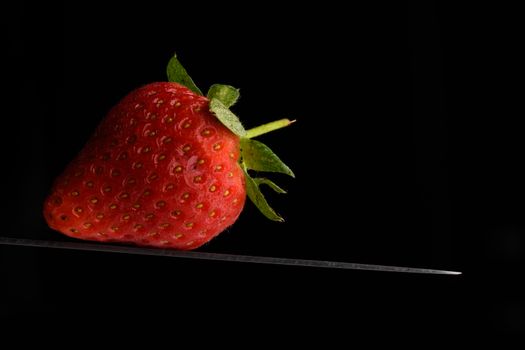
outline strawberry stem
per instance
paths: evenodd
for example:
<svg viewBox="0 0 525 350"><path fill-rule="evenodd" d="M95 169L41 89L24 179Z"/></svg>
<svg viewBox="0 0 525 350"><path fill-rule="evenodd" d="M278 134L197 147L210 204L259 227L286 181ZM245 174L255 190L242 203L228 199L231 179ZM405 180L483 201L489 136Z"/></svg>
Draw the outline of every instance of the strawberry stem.
<svg viewBox="0 0 525 350"><path fill-rule="evenodd" d="M259 126L248 130L247 129L246 134L244 137L249 138L253 138L267 133L272 131L286 127L295 122L295 120L284 119L280 119L280 120L275 121L265 124Z"/></svg>

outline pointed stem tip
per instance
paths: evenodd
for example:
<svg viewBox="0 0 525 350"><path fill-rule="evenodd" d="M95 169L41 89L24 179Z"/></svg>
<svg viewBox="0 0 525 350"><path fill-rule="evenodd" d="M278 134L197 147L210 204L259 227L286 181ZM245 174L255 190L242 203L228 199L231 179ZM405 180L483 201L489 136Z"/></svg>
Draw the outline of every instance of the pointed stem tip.
<svg viewBox="0 0 525 350"><path fill-rule="evenodd" d="M282 119L265 124L259 126L251 129L247 130L245 137L248 138L253 138L270 132L279 129L286 127L295 122L297 121L295 120L291 120L284 118L286 119Z"/></svg>

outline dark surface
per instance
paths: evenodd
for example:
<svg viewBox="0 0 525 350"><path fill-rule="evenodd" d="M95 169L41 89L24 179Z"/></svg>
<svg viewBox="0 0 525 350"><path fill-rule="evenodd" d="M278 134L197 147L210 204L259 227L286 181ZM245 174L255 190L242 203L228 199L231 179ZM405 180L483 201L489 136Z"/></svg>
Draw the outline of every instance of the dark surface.
<svg viewBox="0 0 525 350"><path fill-rule="evenodd" d="M465 271L460 278L263 266L25 248L1 247L1 316L14 322L83 315L111 317L122 314L184 311L218 315L225 313L246 319L272 315L282 323L350 327L414 327L429 332L436 326L439 333L481 331L524 331L525 315L524 292L516 279L523 266L523 175L520 169L521 132L508 104L513 94L504 82L509 73L513 48L505 44L507 29L469 15L472 9L418 4L407 7L389 4L344 8L302 5L300 11L268 3L256 9L248 5L234 9L175 4L168 6L153 1L145 5L99 6L89 2L61 5L18 3L5 6L4 46L8 63L2 66L5 92L2 144L5 179L2 235L51 239L64 239L46 227L39 211L53 179L81 147L108 109L129 91L151 81L165 80L165 66L174 50L203 91L215 81L241 87L241 100L234 109L248 128L283 116L299 120L293 127L262 137L296 173L297 180L275 177L289 192L287 196L267 195L288 221L283 225L267 221L249 204L234 227L200 250L204 251L426 267ZM477 7L479 14L498 21L497 12ZM513 21L504 21L510 33Z"/></svg>

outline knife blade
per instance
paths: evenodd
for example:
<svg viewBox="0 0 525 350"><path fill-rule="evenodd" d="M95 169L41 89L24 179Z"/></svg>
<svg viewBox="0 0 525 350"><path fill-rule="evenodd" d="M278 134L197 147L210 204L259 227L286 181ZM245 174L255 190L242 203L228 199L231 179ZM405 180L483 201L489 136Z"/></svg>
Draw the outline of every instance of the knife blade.
<svg viewBox="0 0 525 350"><path fill-rule="evenodd" d="M253 263L275 265L306 267L341 269L405 273L426 274L451 275L460 275L462 272L413 267L367 264L347 262L288 258L215 253L196 251L182 251L166 249L150 248L97 243L79 242L71 242L5 237L0 237L0 245L32 247L88 251L111 253L117 253L168 257L205 260L244 263Z"/></svg>

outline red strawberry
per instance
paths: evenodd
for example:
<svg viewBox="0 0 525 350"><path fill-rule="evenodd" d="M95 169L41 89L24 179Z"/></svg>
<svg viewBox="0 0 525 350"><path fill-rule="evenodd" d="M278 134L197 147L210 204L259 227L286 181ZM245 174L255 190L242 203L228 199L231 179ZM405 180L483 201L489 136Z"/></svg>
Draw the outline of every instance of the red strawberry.
<svg viewBox="0 0 525 350"><path fill-rule="evenodd" d="M228 86L213 85L207 97L203 96L174 56L168 67L169 82L152 83L130 93L111 110L80 153L57 179L44 206L44 215L50 227L69 236L82 239L102 241L127 242L139 245L181 249L194 249L207 242L235 222L243 208L247 191L250 197L266 216L275 220L282 220L268 205L259 190L259 184L266 184L278 191L283 191L268 179L251 178L246 169L283 172L293 176L290 170L264 145L248 138L288 125L291 121L283 120L260 127L246 133L236 118L228 109L238 98L238 91Z"/></svg>

